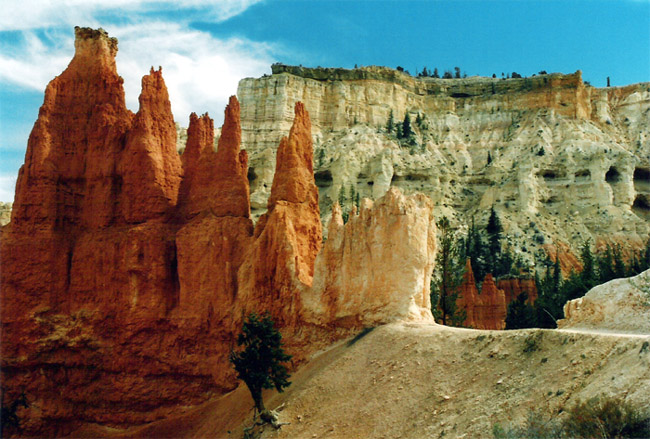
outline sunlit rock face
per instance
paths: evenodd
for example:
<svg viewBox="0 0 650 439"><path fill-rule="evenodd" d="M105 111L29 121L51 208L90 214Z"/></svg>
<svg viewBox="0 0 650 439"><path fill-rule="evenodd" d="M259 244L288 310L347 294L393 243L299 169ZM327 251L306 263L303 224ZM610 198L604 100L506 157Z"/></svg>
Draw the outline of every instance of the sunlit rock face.
<svg viewBox="0 0 650 439"><path fill-rule="evenodd" d="M343 224L340 207L336 203L329 227L328 238L321 253L317 256L313 288L304 295L304 303L308 321L323 325L359 327L366 327L397 320L432 321L429 287L436 254L436 230L431 200L422 195L405 196L397 189L391 189L387 194L375 202L364 199L359 212L353 211L347 223Z"/></svg>
<svg viewBox="0 0 650 439"><path fill-rule="evenodd" d="M311 120L305 104L296 101L291 132L279 142L274 176L266 211L254 227L250 212L248 159L241 147L240 104L235 96L229 100L217 146L214 150L214 124L208 115L191 115L183 154L177 152L177 131L161 69L143 76L139 110L135 115L125 108L123 87L115 65L117 41L101 30L76 28L76 55L66 70L49 84L18 180L11 222L0 229L1 249L2 390L6 401L14 400L24 391L30 406L21 412L23 434L39 437L65 436L85 422L121 428L153 421L232 389L238 383L228 358L244 316L251 311L271 313L296 363L359 326L407 319L431 321L427 291L435 254L435 231L431 201L423 195L405 197L395 189L373 204L366 199L363 210L341 232L345 247L332 242L324 253L318 188L314 177ZM371 264L359 271L360 258L374 258ZM368 281L368 288L354 292L347 288Z"/></svg>
<svg viewBox="0 0 650 439"><path fill-rule="evenodd" d="M580 72L571 75L553 74L517 79L468 78L450 80L412 77L385 67L365 67L357 69L314 69L275 65L271 76L240 80L238 96L242 104L242 146L249 152L252 213L255 218L264 212L274 174L273 162L279 139L290 131L293 101L302 100L311 113L316 183L319 188L321 213L327 221L332 204L343 197L343 209L348 211L353 201L350 191L375 200L394 185L407 194L422 192L433 199L437 214L449 217L453 226L466 227L474 215L477 224L486 224L490 209L493 205L503 224L507 241L519 256L530 263L560 248L561 267L566 275L575 264L580 247L587 239L601 246L618 243L625 248L640 248L650 233L650 84L644 83L624 87L597 89L583 82ZM385 129L392 110L395 123L401 123L408 112L415 135L413 142L399 141ZM424 121L417 125L418 113Z"/></svg>

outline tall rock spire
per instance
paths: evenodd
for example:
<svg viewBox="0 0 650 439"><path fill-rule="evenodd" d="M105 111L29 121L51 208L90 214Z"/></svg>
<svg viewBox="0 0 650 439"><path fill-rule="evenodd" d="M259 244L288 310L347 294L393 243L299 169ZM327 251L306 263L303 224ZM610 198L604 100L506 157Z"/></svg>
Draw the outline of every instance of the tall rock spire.
<svg viewBox="0 0 650 439"><path fill-rule="evenodd" d="M124 220L129 223L141 222L168 213L176 206L182 171L181 161L176 150L176 131L167 89L162 74L162 68L156 71L152 68L149 75L142 77L142 91L139 98L140 108L134 119L132 128L128 134L125 148L121 155L118 172L122 177L121 209Z"/></svg>
<svg viewBox="0 0 650 439"><path fill-rule="evenodd" d="M247 176L248 168L248 157L246 151L241 149L240 107L236 97L231 96L225 111L223 126L216 153L213 149L214 133L212 120L205 114L199 118L193 113L190 117L187 145L183 154L184 178L181 190L181 204L185 215L191 217L201 212L209 211L217 217L230 216L249 218L250 214L249 185Z"/></svg>
<svg viewBox="0 0 650 439"><path fill-rule="evenodd" d="M313 152L309 114L301 102L295 104L295 119L288 138L282 138L277 152L276 167L267 213L260 218L255 229L255 241L248 258L239 271L240 292L244 297L241 301L242 306L261 310L270 309L277 321L289 326L299 320L302 310L299 290L312 285L315 259L322 245L322 228L318 203L318 190L315 184L313 170Z"/></svg>

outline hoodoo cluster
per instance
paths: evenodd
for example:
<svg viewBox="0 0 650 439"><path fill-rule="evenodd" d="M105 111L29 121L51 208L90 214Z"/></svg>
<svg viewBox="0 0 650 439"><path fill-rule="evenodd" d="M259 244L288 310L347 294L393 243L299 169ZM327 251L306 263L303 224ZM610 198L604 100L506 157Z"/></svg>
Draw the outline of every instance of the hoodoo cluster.
<svg viewBox="0 0 650 439"><path fill-rule="evenodd" d="M291 133L280 142L267 212L254 225L250 213L247 153L241 149L240 105L235 97L230 98L216 151L213 122L208 115L191 114L186 148L180 157L176 149L176 131L162 70L153 70L143 78L139 110L135 115L125 107L123 82L116 69L117 41L101 30L76 28L75 55L65 71L49 83L18 179L11 223L1 231L2 383L7 399L24 392L30 403L23 423L24 433L44 436L67 434L82 421L125 427L165 417L177 405L195 404L237 385L227 357L244 315L250 311L271 312L298 361L319 346L362 326L406 318L432 321L428 291L436 248L432 204L425 196L407 197L392 189L381 201L364 200L361 210L345 226L338 215L327 242L323 244L317 187L314 182L311 125L307 108L297 102Z"/></svg>

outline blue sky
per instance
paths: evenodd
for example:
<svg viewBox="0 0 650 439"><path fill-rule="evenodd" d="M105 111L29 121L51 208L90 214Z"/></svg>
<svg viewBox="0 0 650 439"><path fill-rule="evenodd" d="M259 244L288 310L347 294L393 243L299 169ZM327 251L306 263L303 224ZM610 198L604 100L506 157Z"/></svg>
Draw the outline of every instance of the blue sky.
<svg viewBox="0 0 650 439"><path fill-rule="evenodd" d="M46 83L63 70L73 55L73 26L102 27L119 39L118 71L124 78L128 107L136 112L141 77L153 66L162 65L177 122L186 127L190 111L209 112L219 125L228 96L235 93L240 78L270 73L270 64L277 61L292 64L351 67L358 65L402 66L413 74L425 66L443 71L458 66L470 76L517 72L527 76L542 70L567 73L582 69L584 79L601 88L609 75L614 86L650 81L650 0L514 0L394 1L309 0L67 0L10 0L0 17L0 201L12 201L16 175L24 159L27 137L37 116Z"/></svg>

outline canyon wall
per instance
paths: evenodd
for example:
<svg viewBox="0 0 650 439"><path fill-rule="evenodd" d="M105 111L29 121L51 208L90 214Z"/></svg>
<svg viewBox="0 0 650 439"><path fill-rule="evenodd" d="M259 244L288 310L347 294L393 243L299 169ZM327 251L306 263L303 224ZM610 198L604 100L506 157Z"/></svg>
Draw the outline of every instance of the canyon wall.
<svg viewBox="0 0 650 439"><path fill-rule="evenodd" d="M271 312L297 365L315 350L366 325L401 320L431 320L427 290L435 254L435 231L431 203L423 196L404 196L397 190L376 201L372 210L338 228L353 248L343 250L332 243L324 253L318 189L314 178L311 122L307 107L299 101L293 104L293 120L288 136L280 140L267 211L254 225L250 214L248 154L241 147L240 104L234 96L229 101L215 151L213 122L208 115L191 114L183 155L177 152L177 132L161 68L143 76L139 110L135 115L125 108L122 82L115 65L117 41L101 29L75 28L75 55L66 70L48 84L43 104L29 139L25 162L19 173L11 221L0 229L0 318L2 326L1 363L3 403L8 403L24 392L30 406L20 410L22 434L43 437L65 436L84 422L123 428L160 419L184 406L197 404L235 387L238 381L227 358L247 312ZM373 276L400 255L407 255L400 269L390 267L386 274L400 272L400 285L385 278L352 291L347 280L350 266L370 256L364 240L377 249L385 249L355 283ZM341 323L328 317L341 315L366 316L367 310L362 299L379 293L384 300L376 300L373 317ZM328 314L317 319L304 303L318 302L327 291Z"/></svg>
<svg viewBox="0 0 650 439"><path fill-rule="evenodd" d="M421 192L433 199L437 217L446 215L454 226L464 230L474 216L478 225L486 224L492 206L502 221L506 243L529 264L559 249L562 268L566 275L575 264L581 243L589 239L600 248L608 243L618 243L627 248L641 248L650 233L650 84L644 83L624 87L597 89L583 82L580 71L570 75L554 74L514 79L471 78L453 79L416 78L386 67L363 67L355 70L294 67L274 64L273 75L240 80L238 95L242 105L242 145L249 152L252 214L257 218L265 208L273 176L273 160L278 140L290 130L292 103L299 99L311 110L316 179L319 188L321 212L327 222L333 202L342 201L344 211L349 210L356 194L376 200L393 185L407 193ZM411 140L399 139L385 127L392 111L395 123L400 123L408 112L415 134Z"/></svg>

